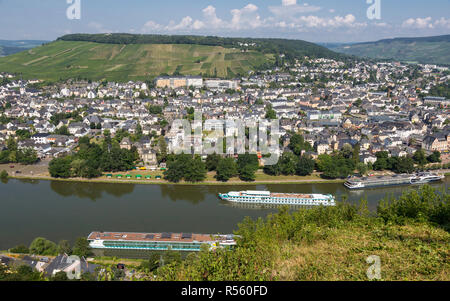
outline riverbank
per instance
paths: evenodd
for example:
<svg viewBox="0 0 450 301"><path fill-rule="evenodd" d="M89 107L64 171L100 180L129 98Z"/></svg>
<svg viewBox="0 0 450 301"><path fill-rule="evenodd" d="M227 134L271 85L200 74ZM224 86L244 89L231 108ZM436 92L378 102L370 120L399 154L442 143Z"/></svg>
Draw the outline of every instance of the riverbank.
<svg viewBox="0 0 450 301"><path fill-rule="evenodd" d="M237 177L231 179L227 182L220 182L215 179L215 172L208 172L205 181L194 183L182 181L178 183L172 183L164 180L163 171L134 170L126 172L111 173L109 177L105 174L101 177L92 179L78 178L61 179L59 178L52 178L48 172L48 162L41 162L44 164L24 166L16 164L12 169L10 164L4 164L0 165L0 170L6 170L9 174L9 178L29 180L40 180L87 183L135 184L146 185L164 185L213 186L264 185L273 184L290 185L295 184L299 185L306 184L334 184L338 183L342 184L346 181L342 179L325 179L321 178L321 174L316 172L309 176L272 176L265 174L262 170L258 170L255 175L256 179L252 182L246 182L241 180ZM391 172L384 171L382 172L373 172L375 176L391 175ZM450 173L447 169L444 172L445 176L449 177Z"/></svg>
<svg viewBox="0 0 450 301"><path fill-rule="evenodd" d="M253 182L246 182L239 180L231 180L227 182L210 181L206 181L195 183L186 182L182 181L178 183L172 183L162 179L158 180L150 179L151 180L128 179L125 178L121 179L104 177L92 179L74 178L64 179L41 176L22 175L24 176L8 176L12 179L57 181L64 182L95 183L112 184L128 184L151 185L160 185L205 186L227 186L234 185L232 186L247 185L262 185L275 184L286 185L299 184L297 185L306 184L327 184L344 183L346 180L328 180L319 178L315 179L303 179L299 180L291 179L287 180L283 179L271 180L257 180Z"/></svg>

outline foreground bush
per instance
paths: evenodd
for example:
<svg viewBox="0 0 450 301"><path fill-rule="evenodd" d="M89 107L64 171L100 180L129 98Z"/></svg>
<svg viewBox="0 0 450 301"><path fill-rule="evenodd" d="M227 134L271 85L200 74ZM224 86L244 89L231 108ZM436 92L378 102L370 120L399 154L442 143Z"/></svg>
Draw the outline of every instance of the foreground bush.
<svg viewBox="0 0 450 301"><path fill-rule="evenodd" d="M286 208L264 219L252 220L248 218L241 223L236 234L240 235L237 246L233 251L219 250L212 252L207 250L188 256L183 262L174 262L156 269L155 273L160 280L204 280L208 281L235 280L368 280L366 273L370 265L366 262L367 256L376 255L381 258L382 280L450 280L448 256L450 249L450 234L441 228L446 228L448 221L448 195L435 191L427 186L416 192L407 192L400 199L383 202L376 214L370 214L364 201L359 206L342 203L335 207L322 207L291 212Z"/></svg>

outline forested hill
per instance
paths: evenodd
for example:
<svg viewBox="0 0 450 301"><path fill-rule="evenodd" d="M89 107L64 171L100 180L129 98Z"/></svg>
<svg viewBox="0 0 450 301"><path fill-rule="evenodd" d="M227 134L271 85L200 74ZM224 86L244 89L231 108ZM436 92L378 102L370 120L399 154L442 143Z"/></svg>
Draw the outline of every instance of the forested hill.
<svg viewBox="0 0 450 301"><path fill-rule="evenodd" d="M267 38L263 39L253 38L229 38L213 36L172 35L144 35L119 33L117 34L71 34L58 38L58 40L67 41L79 41L112 44L183 44L192 45L219 46L227 48L237 48L244 44L246 48L266 53L279 53L285 54L288 58L297 58L307 56L312 57L341 59L348 56L340 54L323 47L316 44L300 40L277 39Z"/></svg>
<svg viewBox="0 0 450 301"><path fill-rule="evenodd" d="M372 42L361 43L350 45L342 45L329 48L335 51L351 55L376 59L389 59L407 62L450 65L450 35L445 35L441 36L412 38L402 38L388 39Z"/></svg>

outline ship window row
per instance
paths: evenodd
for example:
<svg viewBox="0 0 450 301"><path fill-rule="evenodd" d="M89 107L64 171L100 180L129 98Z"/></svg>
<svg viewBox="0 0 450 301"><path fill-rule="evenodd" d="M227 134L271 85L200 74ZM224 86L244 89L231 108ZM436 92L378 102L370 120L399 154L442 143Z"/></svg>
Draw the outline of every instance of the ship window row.
<svg viewBox="0 0 450 301"><path fill-rule="evenodd" d="M291 204L293 203L292 200L269 200L271 201L266 201L267 203L280 204ZM296 200L295 203L298 204L308 205L309 204L313 201L320 202L326 202L323 200L318 200L312 199L310 200ZM254 203L254 200L238 200L242 202Z"/></svg>
<svg viewBox="0 0 450 301"><path fill-rule="evenodd" d="M290 201L294 200L309 201L325 201L322 199L306 199L288 198L273 198L272 200ZM245 200L254 200L258 198L250 197L243 197L239 196L238 199ZM268 199L260 199L263 200L263 201Z"/></svg>
<svg viewBox="0 0 450 301"><path fill-rule="evenodd" d="M200 243L189 243L191 244L183 243L151 243L129 242L105 242L102 244L106 247L132 248L169 248L167 247L182 249L196 249L200 248L202 244Z"/></svg>

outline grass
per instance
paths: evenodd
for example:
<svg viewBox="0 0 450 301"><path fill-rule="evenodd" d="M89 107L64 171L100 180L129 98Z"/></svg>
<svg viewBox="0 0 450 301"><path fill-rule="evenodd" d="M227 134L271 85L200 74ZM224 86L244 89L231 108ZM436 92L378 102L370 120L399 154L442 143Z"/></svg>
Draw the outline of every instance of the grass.
<svg viewBox="0 0 450 301"><path fill-rule="evenodd" d="M287 208L280 209L279 213L255 220L247 218L239 225L237 245L232 252L221 250L214 252L203 251L177 266L160 268L157 272L158 280L198 281L272 281L369 281L368 270L375 262L368 262L368 257L377 256L380 260L380 281L450 281L450 234L448 230L448 195L441 194L429 186L425 186L418 191L412 191L374 213L368 211L366 202L362 201L359 206L341 202L335 207L321 207L291 211Z"/></svg>
<svg viewBox="0 0 450 301"><path fill-rule="evenodd" d="M272 54L264 54L255 51L241 54L238 49L225 48L217 46L189 45L178 44L174 45L150 44L129 45L103 44L84 42L57 41L46 45L34 48L30 51L25 51L6 57L0 58L0 70L13 73L22 73L24 78L37 78L52 81L77 77L99 80L105 79L118 81L143 80L165 73L172 74L177 71L185 75L198 75L202 73L213 75L216 70L219 77L227 77L229 67L232 72L236 73L240 70L246 72L274 59ZM228 55L232 55L232 61Z"/></svg>
<svg viewBox="0 0 450 301"><path fill-rule="evenodd" d="M120 264L118 263L125 264L128 268L132 267L136 267L135 268L139 267L141 263L146 261L146 259L130 259L126 258L110 257L94 257L93 259L88 262L90 262L94 264L103 265L115 265Z"/></svg>
<svg viewBox="0 0 450 301"><path fill-rule="evenodd" d="M365 261L368 256L375 255L380 257L381 265L381 274L382 280L403 281L441 280L446 281L450 280L450 265L446 259L449 254L450 235L443 230L426 225L387 226L381 225L372 228L359 225L349 224L348 227L327 230L322 233L322 238L310 243L297 244L286 242L279 249L278 260L274 263L277 268L276 277L280 280L308 280L313 281L322 280L333 281L356 280L367 280L366 271L370 265Z"/></svg>

